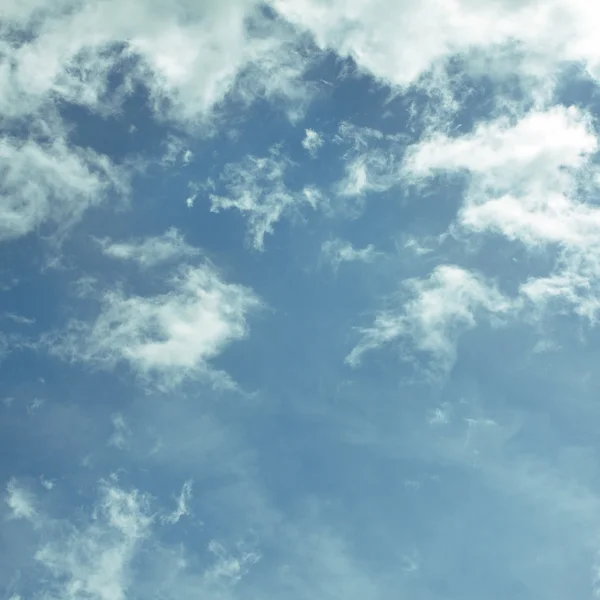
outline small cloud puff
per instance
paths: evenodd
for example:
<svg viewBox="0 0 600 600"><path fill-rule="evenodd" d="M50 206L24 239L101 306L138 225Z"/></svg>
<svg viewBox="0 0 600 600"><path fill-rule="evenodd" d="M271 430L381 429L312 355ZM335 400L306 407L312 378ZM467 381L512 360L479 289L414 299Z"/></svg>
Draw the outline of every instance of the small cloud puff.
<svg viewBox="0 0 600 600"><path fill-rule="evenodd" d="M11 511L10 516L14 519L24 519L33 522L37 516L37 512L35 506L35 498L33 494L23 486L19 485L17 481L13 478L8 483L6 487L6 492L5 501Z"/></svg>
<svg viewBox="0 0 600 600"><path fill-rule="evenodd" d="M371 263L382 253L377 252L374 246L370 244L363 248L359 249L355 249L351 243L338 239L333 239L323 243L321 250L323 258L326 260L336 269L344 262L356 262Z"/></svg>
<svg viewBox="0 0 600 600"><path fill-rule="evenodd" d="M305 129L305 136L302 142L303 147L312 157L316 156L319 149L324 145L325 141L322 135L315 131L311 129Z"/></svg>

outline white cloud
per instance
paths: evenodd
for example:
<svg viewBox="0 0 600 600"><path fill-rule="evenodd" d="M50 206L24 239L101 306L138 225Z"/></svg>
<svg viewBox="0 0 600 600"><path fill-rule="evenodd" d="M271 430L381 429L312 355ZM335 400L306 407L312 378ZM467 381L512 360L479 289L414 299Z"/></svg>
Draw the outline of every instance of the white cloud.
<svg viewBox="0 0 600 600"><path fill-rule="evenodd" d="M363 248L357 249L349 242L338 239L332 239L323 243L321 250L324 257L335 269L342 263L347 262L358 262L371 263L380 255L372 244L370 244Z"/></svg>
<svg viewBox="0 0 600 600"><path fill-rule="evenodd" d="M515 123L505 118L479 125L470 135L452 138L439 134L422 141L408 150L404 165L404 172L417 180L444 171L469 173L471 177L465 204L459 215L459 221L463 226L479 232L489 229L499 231L511 239L518 239L529 245L557 242L572 243L585 236L589 238L595 228L593 214L584 204L573 203L568 196L574 192L575 177L578 171L587 165L590 155L597 149L597 141L592 129L590 116L573 107L556 106L548 110L529 113Z"/></svg>
<svg viewBox="0 0 600 600"><path fill-rule="evenodd" d="M86 208L102 201L116 182L125 183L124 174L107 159L87 149L72 147L67 142L71 128L57 108L65 103L81 106L105 117L120 114L124 99L141 85L147 88L156 118L186 125L188 130L212 130L218 126L220 105L229 95L249 103L259 96L278 103L291 115L299 116L312 96L310 85L300 80L312 58L299 50L304 43L279 21L265 16L255 0L236 0L224 3L191 1L93 0L82 3L77 0L11 2L4 8L0 46L0 115L7 128L24 132L22 141L0 135L0 195L3 199L0 215L0 241L28 234L47 220L66 228L80 217ZM181 160L184 166L192 160L191 151L170 142L165 161ZM115 74L123 77L115 87Z"/></svg>
<svg viewBox="0 0 600 600"><path fill-rule="evenodd" d="M419 143L408 151L404 168L407 175L417 182L438 172L462 172L469 175L466 196L458 215L455 233L463 231L480 234L488 232L498 233L530 250L554 248L558 256L554 271L547 276L531 279L522 286L521 293L539 310L556 302L571 306L579 314L593 321L600 305L595 299L600 288L600 210L581 195L595 189L596 169L591 161L598 145L590 115L574 107L556 106L548 110L531 112L514 121L503 119L480 125L469 135L453 138L440 134Z"/></svg>
<svg viewBox="0 0 600 600"><path fill-rule="evenodd" d="M334 139L336 143L347 147L344 157L346 175L336 185L337 192L342 196L352 197L363 196L369 193L382 193L400 183L400 167L397 156L399 149L399 142L403 142L403 136L397 135L386 135L375 129L355 126L350 123L344 122L339 127L338 133Z"/></svg>
<svg viewBox="0 0 600 600"><path fill-rule="evenodd" d="M232 551L215 539L207 544L208 557L183 543L171 546L164 543L156 526L158 511L153 510L153 498L135 489L127 490L120 486L115 475L106 480L100 481L98 498L91 507L82 507L70 518L57 519L41 510L37 515L35 525L41 534L32 553L33 561L27 564L27 583L35 585L36 594L49 600L123 600L130 597L150 597L158 594L161 598L180 599L202 597L227 599L237 597L232 591L236 585L260 558L259 553L238 543ZM185 502L189 501L190 486L189 481L181 492ZM165 525L171 525L177 521L163 521ZM11 588L15 588L20 583L17 578Z"/></svg>
<svg viewBox="0 0 600 600"><path fill-rule="evenodd" d="M62 526L63 535L53 535L51 540L43 544L36 552L35 559L48 572L46 593L48 598L72 599L91 598L102 600L125 600L132 581L132 562L142 542L150 536L152 520L149 510L148 498L136 491L127 492L108 482L103 482L100 490L101 496L91 520L78 526L67 523ZM51 522L46 516L44 525L51 527Z"/></svg>
<svg viewBox="0 0 600 600"><path fill-rule="evenodd" d="M177 523L181 518L190 514L189 503L192 496L192 481L186 481L183 486L177 501L177 506L174 511L163 517L162 521L166 523L173 524Z"/></svg>
<svg viewBox="0 0 600 600"><path fill-rule="evenodd" d="M305 129L305 136L302 141L302 145L305 150L314 158L317 154L318 150L324 145L324 140L323 136L314 130L310 129Z"/></svg>
<svg viewBox="0 0 600 600"><path fill-rule="evenodd" d="M11 517L15 519L24 519L34 522L37 516L37 512L35 506L35 499L32 493L24 487L19 485L17 481L13 478L8 483L6 487L6 493L5 500L11 512Z"/></svg>
<svg viewBox="0 0 600 600"><path fill-rule="evenodd" d="M315 0L271 0L271 4L282 14L300 27L310 31L319 47L333 50L343 56L351 56L361 69L386 83L396 86L406 86L418 81L422 75L451 56L462 55L476 62L484 55L507 56L514 64L520 55L522 72L535 75L538 81L546 78L556 65L564 61L582 61L592 75L599 76L600 51L595 43L595 27L600 17L600 9L585 0L553 0L543 3L528 0L521 2L498 0L475 2L471 0L407 2L395 2L388 0L336 0L326 3Z"/></svg>
<svg viewBox="0 0 600 600"><path fill-rule="evenodd" d="M213 584L223 582L229 585L236 583L248 572L248 567L260 560L260 556L257 552L245 550L241 547L238 557L232 554L222 545L213 539L208 546L208 550L217 558L217 562L209 569L205 572L204 577L207 583Z"/></svg>
<svg viewBox="0 0 600 600"><path fill-rule="evenodd" d="M259 301L250 290L242 286L223 282L211 266L181 268L171 280L169 292L148 297L127 296L117 289L106 292L103 297L101 311L96 320L90 323L71 321L65 331L45 339L50 351L68 360L86 362L110 369L123 360L143 376L156 376L166 385L172 385L191 375L218 375L210 370L209 362L231 342L242 338L247 334L246 315L259 306Z"/></svg>
<svg viewBox="0 0 600 600"><path fill-rule="evenodd" d="M210 194L212 212L234 208L247 216L253 245L256 250L262 251L264 247L264 237L268 234L272 234L276 223L300 203L311 202L312 197L288 189L285 180L286 171L291 163L275 146L266 157L247 156L240 162L226 165L221 178L229 195L225 196Z"/></svg>
<svg viewBox="0 0 600 600"><path fill-rule="evenodd" d="M107 239L99 240L104 253L112 258L137 262L143 268L149 268L165 262L175 261L200 255L200 250L186 243L182 235L174 228L170 228L164 234L120 243L113 242Z"/></svg>
<svg viewBox="0 0 600 600"><path fill-rule="evenodd" d="M122 171L114 166L108 158L90 151L71 147L65 139L58 138L48 144L30 140L22 141L5 137L0 139L0 195L3 199L0 210L0 241L13 239L31 233L47 220L64 229L78 220L86 209L105 200L112 189L122 193L126 188L126 179Z"/></svg>
<svg viewBox="0 0 600 600"><path fill-rule="evenodd" d="M51 491L55 486L56 485L55 481L46 478L42 476L40 476L40 481L42 485L47 491Z"/></svg>
<svg viewBox="0 0 600 600"><path fill-rule="evenodd" d="M481 276L454 266L443 265L436 268L426 280L410 279L404 285L411 297L404 305L401 311L390 310L379 312L372 327L361 330L362 339L345 360L352 366L357 365L365 352L377 349L394 341L406 341L414 350L430 354L435 368L442 372L451 368L455 360L457 336L463 331L475 327L478 317L498 317L514 309L514 305L493 286L485 282Z"/></svg>
<svg viewBox="0 0 600 600"><path fill-rule="evenodd" d="M15 323L22 325L30 326L36 323L35 318L31 318L21 315L13 313L8 312L4 314L5 318L9 319Z"/></svg>
<svg viewBox="0 0 600 600"><path fill-rule="evenodd" d="M172 135L169 135L164 143L165 149L164 153L161 159L162 166L167 167L171 167L175 165L179 162L184 165L188 164L193 157L193 153L188 149L187 149L183 140Z"/></svg>
<svg viewBox="0 0 600 600"><path fill-rule="evenodd" d="M111 418L114 430L108 442L109 445L121 449L125 448L128 442L128 439L131 433L126 421L122 414L116 413Z"/></svg>
<svg viewBox="0 0 600 600"><path fill-rule="evenodd" d="M250 68L257 79L251 89L246 82L242 85L244 95L258 94L269 97L280 97L293 103L304 102L303 84L290 85L289 78L296 79L304 67L290 68L297 55L293 44L277 23L260 16L255 0L237 0L225 3L200 3L184 0L173 3L160 0L150 3L139 0L96 0L82 4L73 0L55 4L39 2L34 28L30 20L33 10L12 11L11 29L29 34L23 43L4 42L5 63L0 73L0 88L3 92L0 112L13 115L36 111L39 105L50 102L53 96L98 110L114 111L122 95L128 93L135 81L141 81L149 88L157 114L186 121L193 125L202 120L234 89L238 76ZM109 74L129 63L124 86L116 92L110 92ZM249 21L254 21L254 27L249 27Z"/></svg>

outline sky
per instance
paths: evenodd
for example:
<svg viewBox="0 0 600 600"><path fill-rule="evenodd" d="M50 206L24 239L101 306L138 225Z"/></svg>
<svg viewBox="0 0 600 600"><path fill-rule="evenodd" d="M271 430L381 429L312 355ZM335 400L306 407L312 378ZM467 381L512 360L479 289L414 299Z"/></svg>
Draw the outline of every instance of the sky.
<svg viewBox="0 0 600 600"><path fill-rule="evenodd" d="M600 370L600 45L600 7L584 0L2 0L0 22L0 600L555 600L600 598Z"/></svg>

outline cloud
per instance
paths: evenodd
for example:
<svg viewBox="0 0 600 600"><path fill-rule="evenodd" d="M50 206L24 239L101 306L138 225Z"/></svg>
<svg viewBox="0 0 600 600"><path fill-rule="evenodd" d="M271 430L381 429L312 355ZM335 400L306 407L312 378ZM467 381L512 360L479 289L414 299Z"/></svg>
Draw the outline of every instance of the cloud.
<svg viewBox="0 0 600 600"><path fill-rule="evenodd" d="M219 542L213 540L208 544L208 549L217 559L216 563L209 569L205 572L204 577L208 583L219 583L223 581L230 585L238 582L248 571L248 567L254 564L260 560L260 556L257 552L241 550L238 557L234 556L222 546Z"/></svg>
<svg viewBox="0 0 600 600"><path fill-rule="evenodd" d="M80 219L85 210L109 199L112 193L123 193L127 187L127 179L123 171L112 164L108 157L100 155L90 150L73 147L63 138L56 138L51 143L32 140L22 141L4 136L0 141L0 195L3 199L0 211L0 241L6 241L23 236L35 230L48 221L63 230Z"/></svg>
<svg viewBox="0 0 600 600"><path fill-rule="evenodd" d="M508 313L515 308L513 303L479 275L451 265L443 265L437 267L427 279L411 279L406 281L404 286L410 298L400 311L389 310L378 313L371 328L361 329L362 339L346 358L346 362L353 366L359 364L365 352L377 349L394 341L406 341L414 350L428 354L433 362L434 371L445 372L453 366L456 356L456 339L461 332L475 327L478 317L499 317Z"/></svg>
<svg viewBox="0 0 600 600"><path fill-rule="evenodd" d="M180 494L177 501L177 508L172 512L162 518L163 522L171 524L177 523L181 518L190 514L189 503L192 496L192 482L191 480L184 483Z"/></svg>
<svg viewBox="0 0 600 600"><path fill-rule="evenodd" d="M597 141L591 125L590 116L574 107L555 106L545 111L535 111L523 116L515 123L506 118L478 125L472 134L451 138L440 133L409 148L404 163L404 172L415 179L430 177L439 172L462 172L470 175L465 205L459 214L460 224L474 231L496 230L513 240L518 240L529 246L555 242L569 244L594 234L593 212L584 204L572 202L568 196L575 193L576 178L597 148Z"/></svg>
<svg viewBox="0 0 600 600"><path fill-rule="evenodd" d="M84 597L102 600L118 600L126 598L132 581L131 568L133 559L142 543L150 534L153 519L148 509L149 499L136 491L127 492L108 482L103 482L100 489L100 498L91 521L78 527L69 524L67 534L42 545L35 554L36 561L41 564L51 577L47 591L49 598L79 599Z"/></svg>
<svg viewBox="0 0 600 600"><path fill-rule="evenodd" d="M155 509L156 500L135 488L125 489L114 475L99 482L98 495L90 506L81 507L76 516L57 518L46 512L38 512L36 525L41 535L35 538L29 538L29 544L36 544L35 548L28 547L33 559L26 564L28 576L26 581L19 578L10 586L14 589L21 583L34 584L35 593L47 599L78 600L85 598L97 600L121 600L133 596L145 597L157 594L165 598L196 598L199 592L203 597L224 599L238 597L232 591L260 558L260 554L239 542L233 549L213 538L204 543L207 552L202 553L202 545L194 547L186 544L171 545L164 541L156 517L161 511ZM189 501L190 485L186 483L181 495ZM177 522L166 520L163 525L170 526Z"/></svg>
<svg viewBox="0 0 600 600"><path fill-rule="evenodd" d="M528 251L553 250L557 253L554 271L547 276L531 278L522 285L521 293L539 311L552 304L571 305L577 313L593 321L599 306L596 299L600 284L600 210L585 199L597 186L597 170L592 161L598 145L590 114L573 107L555 106L547 110L531 112L514 121L504 118L480 125L470 134L453 138L438 134L408 149L404 167L407 176L418 182L441 172L454 172L469 175L464 203L458 214L455 233L466 232L478 234L495 233L522 244Z"/></svg>
<svg viewBox="0 0 600 600"><path fill-rule="evenodd" d="M311 129L305 129L305 136L302 141L302 145L304 149L308 152L310 156L315 157L318 151L324 144L324 139L322 135L315 131Z"/></svg>
<svg viewBox="0 0 600 600"><path fill-rule="evenodd" d="M273 147L268 155L263 157L248 156L238 163L230 163L225 166L221 179L227 192L227 196L210 194L212 213L234 208L247 216L253 246L257 250L264 251L264 239L267 234L272 234L276 223L284 216L303 203L311 203L312 197L290 190L285 183L285 174L291 164L278 147Z"/></svg>
<svg viewBox="0 0 600 600"><path fill-rule="evenodd" d="M0 241L24 236L49 220L64 229L78 220L87 207L99 204L118 188L126 192L126 168L118 169L108 158L67 142L73 128L60 111L66 106L77 105L105 118L121 115L125 99L141 87L148 91L150 107L157 119L186 125L188 130L215 130L224 101L231 97L249 104L259 97L280 104L288 114L298 117L312 96L310 85L301 79L312 58L299 50L306 44L279 20L269 17L255 0L237 0L224 4L186 0L145 2L141 0L93 0L82 3L76 0L11 2L9 8L3 9L2 38L0 45L0 115L5 123L5 131L20 131L19 140L5 133L0 139L0 196L4 197L0 220ZM165 160L169 163L179 156L185 165L191 161L192 153L170 143Z"/></svg>
<svg viewBox="0 0 600 600"><path fill-rule="evenodd" d="M401 182L400 165L398 158L401 144L405 141L403 135L389 135L372 128L360 127L344 121L339 127L338 132L333 141L347 148L343 156L345 163L345 176L335 185L337 193L343 197L359 197L371 193L381 193L387 191Z"/></svg>
<svg viewBox="0 0 600 600"><path fill-rule="evenodd" d="M361 262L368 263L372 262L380 255L372 244L360 249L355 249L349 242L338 239L334 239L326 241L322 244L321 251L324 258L336 269L341 264L345 262Z"/></svg>
<svg viewBox="0 0 600 600"><path fill-rule="evenodd" d="M22 43L5 40L3 54L12 66L12 77L7 67L0 72L0 89L4 92L0 112L13 115L37 111L40 105L51 103L53 97L86 106L92 110L113 113L138 81L149 88L153 108L159 116L185 121L194 126L207 117L213 110L236 86L241 75L250 68L256 80L253 89L244 81L238 91L245 96L281 97L292 104L305 101L302 83L291 86L288 79L297 79L305 66L302 60L295 70L292 65L298 54L289 34L284 35L280 24L267 17L254 0L236 0L223 5L213 2L200 4L186 0L179 0L174 4L160 0L149 4L138 0L96 0L82 4L72 0L59 3L40 2L26 10L12 10L9 26L12 31L28 34ZM124 81L116 90L111 88L110 76L117 71L124 73Z"/></svg>
<svg viewBox="0 0 600 600"><path fill-rule="evenodd" d="M172 135L167 138L164 144L165 150L161 160L161 165L165 167L173 167L179 162L185 166L193 159L193 152L187 148L184 141Z"/></svg>
<svg viewBox="0 0 600 600"><path fill-rule="evenodd" d="M7 312L3 316L13 322L20 325L31 326L35 324L36 320L33 318L26 317L18 314Z"/></svg>
<svg viewBox="0 0 600 600"><path fill-rule="evenodd" d="M200 255L200 250L187 244L176 228L170 228L163 235L149 237L118 243L107 239L99 240L104 254L115 259L135 261L141 268L151 268L161 263L175 261Z"/></svg>
<svg viewBox="0 0 600 600"><path fill-rule="evenodd" d="M129 436L132 434L123 415L119 413L115 413L111 418L114 430L108 442L109 445L121 449L125 448L127 445Z"/></svg>
<svg viewBox="0 0 600 600"><path fill-rule="evenodd" d="M35 523L37 512L35 506L35 499L32 493L25 488L19 485L17 481L13 478L8 483L6 487L6 492L5 501L11 512L11 518L18 519L24 519Z"/></svg>
<svg viewBox="0 0 600 600"><path fill-rule="evenodd" d="M564 61L582 62L592 76L599 77L600 53L594 41L594 27L599 15L598 7L585 1L555 0L543 4L530 0L522 2L493 1L474 3L469 0L442 3L432 0L416 3L399 3L386 0L336 0L325 4L316 0L271 0L271 4L286 18L312 34L318 47L353 58L360 70L391 86L405 87L415 83L436 65L454 56L462 56L476 63L483 56L495 56L502 64L512 60L513 71L516 63L522 73L535 76L538 81L545 79Z"/></svg>
<svg viewBox="0 0 600 600"><path fill-rule="evenodd" d="M92 322L70 321L63 332L46 337L44 341L50 351L67 360L88 363L103 368L112 368L121 362L126 362L143 377L155 376L165 385L174 385L186 377L202 375L218 377L209 366L210 360L219 354L232 341L242 339L247 333L246 316L259 306L259 301L250 290L242 286L223 282L212 267L206 265L198 267L183 267L169 280L169 289L166 293L145 297L125 294L117 288L103 294L100 315Z"/></svg>

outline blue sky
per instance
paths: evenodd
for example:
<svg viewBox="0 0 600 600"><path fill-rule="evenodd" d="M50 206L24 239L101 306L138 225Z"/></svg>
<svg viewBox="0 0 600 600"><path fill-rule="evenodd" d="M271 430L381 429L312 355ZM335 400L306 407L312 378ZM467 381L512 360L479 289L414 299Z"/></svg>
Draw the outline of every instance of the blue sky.
<svg viewBox="0 0 600 600"><path fill-rule="evenodd" d="M600 82L599 10L585 0L520 1L255 0L83 0L4 0L0 14L0 472L0 600L240 599L349 600L600 599L599 375L600 247L598 86Z"/></svg>

